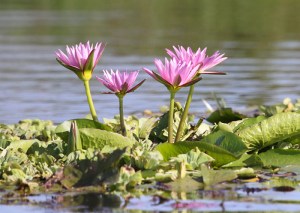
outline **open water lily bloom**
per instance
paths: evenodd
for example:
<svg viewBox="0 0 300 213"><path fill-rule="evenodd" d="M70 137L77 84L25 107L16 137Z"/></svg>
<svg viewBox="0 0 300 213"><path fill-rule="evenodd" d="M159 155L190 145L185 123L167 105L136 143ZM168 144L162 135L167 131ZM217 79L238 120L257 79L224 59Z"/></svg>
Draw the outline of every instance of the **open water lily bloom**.
<svg viewBox="0 0 300 213"><path fill-rule="evenodd" d="M100 43L96 43L95 46L88 41L85 45L81 43L74 46L68 47L70 46L66 46L66 50L67 54L60 50L56 51L55 53L57 57L57 60L60 64L76 73L78 77L82 80L88 80L91 78L93 70L99 61L105 48L105 44Z"/></svg>
<svg viewBox="0 0 300 213"><path fill-rule="evenodd" d="M123 99L126 94L135 91L138 87L142 85L145 80L141 81L141 82L134 86L134 82L135 82L139 72L138 71L130 72L119 72L117 69L115 73L112 69L110 72L106 70L104 70L104 77L102 78L96 76L99 82L100 82L110 90L112 92L106 92L106 94L114 94L118 97L119 101L120 123L122 134L124 136L128 135L127 134L124 118L123 107Z"/></svg>
<svg viewBox="0 0 300 213"><path fill-rule="evenodd" d="M157 66L158 73L156 73L146 68L144 68L145 71L156 80L165 85L169 90L174 92L178 91L181 87L186 87L196 83L197 82L201 80L201 77L197 76L200 65L201 64L195 65L194 65L190 62L186 63L175 59L167 60L169 59L165 58L165 63L164 63L159 59L155 59L154 64L155 62L156 68Z"/></svg>
<svg viewBox="0 0 300 213"><path fill-rule="evenodd" d="M134 82L135 82L139 72L138 71L128 72L121 72L117 70L115 73L112 69L110 72L106 70L104 70L104 77L102 78L96 76L99 82L100 82L110 90L112 91L110 92L106 92L106 94L124 95L131 92L135 91L138 87L142 85L145 80L141 81L141 82L134 86Z"/></svg>
<svg viewBox="0 0 300 213"><path fill-rule="evenodd" d="M200 64L199 71L200 69L200 74L226 74L222 72L210 71L205 71L217 65L227 59L227 57L223 57L224 55L225 54L221 54L217 51L211 56L207 56L206 54L207 48L204 48L202 51L199 47L196 52L192 52L194 51L189 47L185 49L184 47L180 46L179 45L177 49L174 45L173 47L174 51L167 49L166 50L168 55L179 62L183 62L188 63L190 62L195 66Z"/></svg>

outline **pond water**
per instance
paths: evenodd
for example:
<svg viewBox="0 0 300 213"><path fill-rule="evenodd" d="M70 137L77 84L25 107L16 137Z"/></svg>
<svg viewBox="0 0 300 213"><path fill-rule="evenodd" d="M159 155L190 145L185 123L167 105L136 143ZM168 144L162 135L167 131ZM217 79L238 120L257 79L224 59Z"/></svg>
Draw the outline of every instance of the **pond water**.
<svg viewBox="0 0 300 213"><path fill-rule="evenodd" d="M158 190L155 195L141 195L137 196L129 193L125 197L115 194L104 194L92 192L88 193L76 192L36 195L32 195L15 200L11 198L1 200L0 207L3 212L9 212L13 213L22 212L182 212L186 211L201 212L300 212L300 201L299 203L300 192L298 187L288 191L284 190L280 191L270 188L266 188L267 184L259 183L247 183L243 186L235 185L226 185L219 184L214 190L208 189L201 190L197 189L193 192L163 192ZM11 205L3 205L5 203Z"/></svg>
<svg viewBox="0 0 300 213"><path fill-rule="evenodd" d="M227 72L227 76L207 76L197 85L191 111L198 114L204 113L206 109L202 99L207 101L216 108L214 94L224 99L228 106L242 111L261 104L274 104L280 102L286 97L293 99L300 98L300 16L300 0L253 0L249 1L233 0L186 0L154 0L150 1L130 0L103 1L59 0L44 1L36 0L1 0L0 13L0 123L14 123L27 118L49 119L57 123L70 119L84 117L89 111L82 82L72 73L56 62L54 52L58 49L64 49L66 45L71 45L89 40L94 43L101 41L108 44L93 76L100 76L102 69L139 70L145 67L154 69L153 59L166 57L165 49L177 45L189 46L194 49L208 47L209 54L219 50L229 58L225 62L217 66L215 70ZM126 206L127 210L166 211L174 210L217 211L265 211L300 211L299 196L299 188L288 197L282 192L276 194L272 191L262 192L249 197L241 190L234 193L240 200L228 198L228 202L221 206L223 196L212 199L199 194L195 197L181 203L185 208L174 208L174 199L158 205L152 197L133 198ZM119 207L125 203L119 196L107 197L98 194L79 196L72 195L31 197L30 205L8 206L1 203L1 211L20 212L42 211L47 212L65 210L51 205L48 211L46 204L58 204L66 207L67 211L101 211L124 211ZM125 114L140 113L147 109L158 112L160 106L168 104L169 95L165 87L156 82L141 70L139 80L148 79L135 93L128 94L125 99ZM118 113L118 104L116 96L100 94L107 90L93 78L91 84L94 102L99 118L110 118ZM187 89L182 89L176 96L177 100L184 104ZM72 204L83 208L71 209Z"/></svg>
<svg viewBox="0 0 300 213"><path fill-rule="evenodd" d="M254 105L279 103L286 97L293 99L299 98L300 60L300 20L299 16L300 2L296 0L255 0L247 1L231 0L221 1L189 0L183 4L180 0L152 1L148 2L135 0L123 1L106 1L54 0L47 2L35 0L28 1L14 0L2 0L0 6L0 90L0 123L14 123L27 118L51 119L58 123L69 119L87 116L89 112L82 83L74 74L58 64L55 59L54 50L65 49L65 45L71 45L89 40L94 43L100 41L105 42L107 46L100 62L93 75L102 75L102 69L140 70L144 67L154 68L153 59L166 57L165 49L177 45L189 46L194 49L208 47L209 55L218 50L227 55L228 59L214 70L227 72L228 76L207 76L197 85L191 112L202 114L206 108L201 99L208 101L215 108L216 103L213 93L224 99L228 106L241 110ZM160 106L167 105L169 96L166 88L153 80L141 70L139 79L148 79L142 87L125 98L125 114L139 113L146 109L158 111ZM116 96L100 94L107 90L93 78L91 86L96 109L100 118L110 118L118 113ZM175 99L184 104L187 90L182 88Z"/></svg>

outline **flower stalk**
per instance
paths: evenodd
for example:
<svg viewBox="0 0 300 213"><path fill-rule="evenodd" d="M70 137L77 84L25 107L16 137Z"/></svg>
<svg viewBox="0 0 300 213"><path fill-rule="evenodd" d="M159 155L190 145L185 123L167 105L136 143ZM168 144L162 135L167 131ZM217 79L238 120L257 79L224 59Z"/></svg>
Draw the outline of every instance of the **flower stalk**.
<svg viewBox="0 0 300 213"><path fill-rule="evenodd" d="M71 47L67 46L66 49L66 55L63 51L59 50L55 52L56 56L57 56L56 60L57 60L59 64L72 71L78 76L78 78L84 82L85 90L89 107L90 108L90 112L94 121L98 121L97 115L94 106L90 90L89 80L92 78L92 74L95 67L99 61L105 48L105 45L101 43L96 43L95 46L88 41L85 45L81 43Z"/></svg>
<svg viewBox="0 0 300 213"><path fill-rule="evenodd" d="M199 68L195 77L201 79L201 74L209 74L222 75L226 74L222 72L210 71L205 71L215 66L223 61L227 59L223 54L221 54L217 51L211 56L206 56L206 47L202 51L199 47L195 53L190 47L186 48L179 45L177 49L174 45L172 50L166 49L168 55L179 64L191 64L191 68L199 67ZM180 122L176 133L175 142L177 142L182 139L185 124L187 120L189 110L194 90L194 84L190 84L190 87L184 110L182 114Z"/></svg>
<svg viewBox="0 0 300 213"><path fill-rule="evenodd" d="M123 136L127 136L127 133L124 119L123 104L123 99L126 94L129 93L133 92L144 83L145 80L143 80L135 86L134 83L138 75L138 71L130 72L120 72L117 70L114 72L112 69L110 73L106 70L104 70L104 76L101 78L96 76L96 77L100 83L101 83L108 88L111 92L105 92L105 94L114 94L118 97L119 101L120 124L121 128L121 132Z"/></svg>
<svg viewBox="0 0 300 213"><path fill-rule="evenodd" d="M171 91L170 92L170 104L169 108L168 125L168 142L170 143L174 143L173 135L173 131L174 115L174 108L175 96L175 92Z"/></svg>
<svg viewBox="0 0 300 213"><path fill-rule="evenodd" d="M121 132L123 136L127 136L127 133L124 119L123 104L123 99L124 95L117 95L119 100L119 108L120 120Z"/></svg>
<svg viewBox="0 0 300 213"><path fill-rule="evenodd" d="M187 119L190 106L191 102L192 102L192 98L194 90L195 85L191 85L189 91L188 95L184 109L177 131L175 139L175 142L181 141L180 140L183 134L184 126Z"/></svg>
<svg viewBox="0 0 300 213"><path fill-rule="evenodd" d="M98 121L97 113L96 112L93 102L91 93L90 88L89 80L85 80L84 82L83 80L84 84L85 90L87 98L88 103L90 110L91 115L94 121Z"/></svg>

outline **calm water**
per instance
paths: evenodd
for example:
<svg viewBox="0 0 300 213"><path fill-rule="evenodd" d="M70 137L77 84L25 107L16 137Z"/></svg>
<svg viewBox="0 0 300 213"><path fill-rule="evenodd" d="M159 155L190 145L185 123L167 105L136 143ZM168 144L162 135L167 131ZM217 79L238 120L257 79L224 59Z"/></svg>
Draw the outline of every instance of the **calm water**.
<svg viewBox="0 0 300 213"><path fill-rule="evenodd" d="M184 2L179 0L153 1L77 1L65 0L41 1L1 0L0 9L0 94L0 123L15 123L22 119L31 118L49 119L59 122L73 118L84 117L89 111L82 83L75 75L58 64L55 59L54 51L60 48L89 40L93 42L101 41L108 44L94 74L100 76L103 69L140 70L144 67L154 68L153 59L166 57L165 48L170 48L174 45L190 46L194 49L208 47L209 54L220 49L229 59L214 69L227 72L228 76L206 76L197 86L191 110L196 113L203 113L205 109L202 99L207 100L214 108L216 105L212 93L224 98L228 106L243 110L247 107L260 104L275 104L287 96L293 99L300 98L300 14L300 0L254 0L248 1L232 0L216 1L189 0ZM153 80L141 70L139 79L147 79L143 86L134 93L127 95L125 99L125 114L141 112L145 109L156 111L163 105L167 105L169 96L166 88ZM99 117L111 118L118 113L118 104L116 96L100 94L107 90L93 78L91 85L96 109ZM177 100L184 103L187 89L182 89L177 96Z"/></svg>

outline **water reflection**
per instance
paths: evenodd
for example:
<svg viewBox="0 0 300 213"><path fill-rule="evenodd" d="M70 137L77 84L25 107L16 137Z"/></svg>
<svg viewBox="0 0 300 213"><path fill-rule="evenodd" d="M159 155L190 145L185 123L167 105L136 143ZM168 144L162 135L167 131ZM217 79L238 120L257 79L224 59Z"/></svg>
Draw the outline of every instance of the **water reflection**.
<svg viewBox="0 0 300 213"><path fill-rule="evenodd" d="M72 212L95 212L102 211L113 212L114 209L116 209L120 208L123 202L122 201L120 197L116 195L108 195L96 193L86 193L82 194L64 195L54 197L55 201L53 202L57 203L57 210L67 209L67 211Z"/></svg>
<svg viewBox="0 0 300 213"><path fill-rule="evenodd" d="M20 0L11 1L3 0L0 6L0 76L0 122L12 123L25 118L51 119L56 122L84 116L89 112L85 99L83 86L74 74L58 65L55 60L54 51L66 45L88 40L107 42L107 47L94 75L101 75L100 70L114 68L132 70L137 70L143 67L154 68L153 60L156 56L161 58L166 55L164 49L179 44L195 48L208 46L210 54L219 49L230 58L216 69L227 72L228 76L205 76L196 88L194 101L191 107L192 112L202 113L205 109L202 99L207 99L211 105L216 105L211 94L213 92L224 98L228 105L240 109L248 105L277 103L287 96L293 99L299 98L300 36L299 17L300 2L296 0L255 0L249 1L229 0L223 1L189 0L184 3L178 0L154 1L148 2L133 0L125 1L103 1L55 0L47 2L31 0L32 4L27 4ZM154 111L168 102L168 94L163 86L154 81L142 72L139 79L148 79L138 91L127 96L125 100L125 114L140 112L147 108ZM94 78L91 84L96 108L100 117L111 117L118 113L116 98L108 95L99 94L105 90ZM177 94L177 100L184 103L186 89Z"/></svg>

